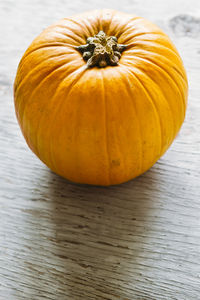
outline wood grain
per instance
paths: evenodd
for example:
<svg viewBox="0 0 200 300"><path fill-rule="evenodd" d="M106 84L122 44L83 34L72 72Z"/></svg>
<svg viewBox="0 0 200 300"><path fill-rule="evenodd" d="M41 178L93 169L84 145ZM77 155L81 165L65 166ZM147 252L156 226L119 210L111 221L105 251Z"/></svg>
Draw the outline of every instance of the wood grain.
<svg viewBox="0 0 200 300"><path fill-rule="evenodd" d="M116 4L114 0L101 1L101 5L96 1L89 1L84 4L80 1L49 1L1 0L0 5L0 133L0 300L34 299L71 300L155 300L163 299L196 300L200 299L200 147L200 2L196 0L186 1L182 0L154 1L125 0ZM12 86L18 62L26 48L35 36L46 26L63 17L97 7L108 7L134 13L145 17L159 25L172 38L182 57L188 74L190 91L187 115L185 122L178 136L170 149L151 170L138 178L122 185L105 188L84 186L70 183L51 172L33 155L26 145L16 121L13 104Z"/></svg>

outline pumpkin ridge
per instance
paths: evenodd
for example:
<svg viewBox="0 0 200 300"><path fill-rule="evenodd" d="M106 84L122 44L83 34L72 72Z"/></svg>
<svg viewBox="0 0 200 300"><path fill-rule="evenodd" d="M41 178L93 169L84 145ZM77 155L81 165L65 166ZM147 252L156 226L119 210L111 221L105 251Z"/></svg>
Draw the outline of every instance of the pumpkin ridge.
<svg viewBox="0 0 200 300"><path fill-rule="evenodd" d="M55 47L56 48L59 46L59 50L60 48L64 48L63 51L65 50L65 53L62 54L66 54L65 55L74 53L74 51L72 51L74 47L74 45L69 45L65 46L67 45L65 44L61 45L52 45L49 46L47 45L43 47L39 47L28 53L24 58L25 60L30 54L34 54L33 53L44 49L46 52L46 50L48 51L53 48ZM67 48L69 47L71 48L67 49L67 50L71 50L71 52L66 53L66 47ZM53 55L54 57L59 56L58 54L55 54Z"/></svg>
<svg viewBox="0 0 200 300"><path fill-rule="evenodd" d="M52 74L62 67L65 67L65 65L61 65L63 66L59 66L55 68L47 75L49 76L44 77L44 79L40 81L40 83L35 87L36 88L32 90L29 96L27 101L25 102L24 103L21 102L18 107L18 110L19 112L23 103L23 111L22 109L21 113L21 120L22 128L24 128L24 123L25 121L24 116L27 109L28 104L31 103L33 97L38 90L43 85L45 81L49 79L50 76L52 76Z"/></svg>
<svg viewBox="0 0 200 300"><path fill-rule="evenodd" d="M137 52L132 49L131 50L127 49L126 54L126 58L129 58L131 60L133 57L133 53L134 55L134 59L140 58L146 60L144 59L148 60L154 64L159 67L159 64L156 61L156 63L152 60L151 60L147 57L141 56L140 52L141 53L145 53L149 54L149 53L156 57L157 57L161 56L159 57L163 58L170 63L170 60L165 56L161 54L158 54L154 52L142 49L138 50L138 52ZM185 84L187 88L187 83L184 77L184 76L176 66L171 66L171 67L177 74L181 79L181 81L182 79L184 86ZM172 77L170 73L166 71L173 81L175 82L174 78ZM184 92L179 90L180 93L184 99L184 97L183 96ZM132 55L127 52L130 51L132 52ZM160 68L164 70L162 66L160 66ZM176 85L178 86L177 82ZM177 88L179 89L179 87Z"/></svg>
<svg viewBox="0 0 200 300"><path fill-rule="evenodd" d="M22 82L24 86L25 84L26 86L26 82L25 77L27 77L26 75L17 87L16 90L16 92L14 93L15 105L16 109L17 107L17 118L20 114L21 115L21 119L23 119L25 107L26 107L27 103L29 103L30 99L29 97L28 100L25 101L23 98L21 100L20 97L18 102L18 93L19 93L22 86ZM34 91L34 88L31 92L31 96ZM23 109L21 112L21 107L23 104ZM42 80L42 81L46 79L45 78L43 79ZM29 73L31 73L30 71ZM38 68L38 65L37 66Z"/></svg>
<svg viewBox="0 0 200 300"><path fill-rule="evenodd" d="M140 70L143 74L147 76L148 78L149 79L158 87L162 95L162 97L165 101L165 102L167 105L168 106L172 121L173 125L173 133L170 139L170 145L171 143L172 142L174 138L176 133L175 130L175 122L171 108L171 107L168 102L163 92L160 88L160 87L150 76L145 74L144 71ZM164 148L166 147L162 146L162 151L160 155L164 154L163 153L163 148ZM157 111L158 115L159 115L158 109ZM163 135L163 129L162 131L162 137ZM154 101L153 101L154 103L156 102ZM161 127L162 129L162 124ZM146 87L145 88L146 90ZM153 97L152 98L153 100Z"/></svg>
<svg viewBox="0 0 200 300"><path fill-rule="evenodd" d="M79 35L74 33L71 29L70 27L60 24L55 24L54 28L59 27L57 28L62 28L71 32L73 36L74 34L78 39L77 39L76 40L74 36L73 37L67 33L63 33L63 31L61 34L68 37L73 40L77 42L77 44L82 43L84 40L84 38Z"/></svg>
<svg viewBox="0 0 200 300"><path fill-rule="evenodd" d="M141 49L137 48L138 49L127 49L128 51L126 52L128 56L128 54L127 52L129 51L136 56L138 55L137 50L140 54L140 52L144 52L150 54L154 54L152 55L157 57L160 56L167 60L171 63L171 59L170 61L167 56L163 54L159 53L156 53L156 51L153 51L145 49ZM162 45L158 48L166 48L168 51L169 52L173 55L175 55L178 60L178 62L180 65L183 72L181 72L180 68L175 68L176 72L180 75L182 79L186 82L184 72L185 74L185 72L181 59L176 55L175 51L173 51L167 47L163 45Z"/></svg>
<svg viewBox="0 0 200 300"><path fill-rule="evenodd" d="M55 67L49 72L48 73L47 77L46 77L40 81L39 85L36 86L35 89L32 90L29 97L28 101L24 102L25 101L20 101L20 103L18 105L18 112L20 112L20 113L22 117L22 119L24 114L25 108L32 98L33 93L34 93L36 89L37 91L38 86L40 86L43 82L43 81L47 79L48 76L52 74L55 71L62 67L65 67L66 65L65 63L64 65L62 61L62 64L57 66L53 66ZM27 73L27 75L29 74L29 76L27 77L26 75L23 79L19 85L16 91L15 95L15 99L17 99L18 93L19 92L23 82L24 85L26 85L26 79L30 76L30 74L32 74L33 69L35 72L36 67L40 67L38 66L41 64L39 64L34 68L30 71L32 72ZM24 107L24 109L21 113L20 111L20 108L23 103ZM46 60L45 61L46 63ZM16 103L17 105L17 102Z"/></svg>
<svg viewBox="0 0 200 300"><path fill-rule="evenodd" d="M137 72L132 72L132 70L130 70L129 65L127 69L127 70L132 77L136 79L140 86L142 87L144 95L145 95L146 101L150 103L151 107L153 108L153 112L155 117L156 118L159 130L158 131L158 135L160 140L159 145L160 150L159 151L159 157L162 150L163 146L162 138L163 134L162 124L159 113L157 106L154 101L153 98L147 89L135 73Z"/></svg>
<svg viewBox="0 0 200 300"><path fill-rule="evenodd" d="M102 25L102 18L103 10L101 10L103 9L99 10L99 14L97 16L97 21L98 19L97 26L97 34L98 32L99 31L103 30Z"/></svg>
<svg viewBox="0 0 200 300"><path fill-rule="evenodd" d="M106 13L109 11L110 13L111 11L112 10L105 9L101 9L100 12L100 27L101 27L100 31L104 31L106 34L107 32L107 30L105 30L106 25L108 26L106 27L109 27L108 24L106 24L105 23L105 18L104 18ZM108 19L107 19L107 23L109 22L109 23L110 26L110 19L108 22Z"/></svg>
<svg viewBox="0 0 200 300"><path fill-rule="evenodd" d="M110 32L111 27L113 20L113 19L116 14L115 10L114 12L113 10L112 14L108 28L107 32L105 33L108 35L113 35L113 34L117 37L116 31L117 23L113 29L112 27L112 29L114 33Z"/></svg>
<svg viewBox="0 0 200 300"><path fill-rule="evenodd" d="M57 114L59 111L60 109L62 112L62 107L67 101L72 90L76 84L84 74L87 69L85 66L85 65L80 68L76 70L72 73L70 75L71 77L74 73L78 72L80 73L78 77L74 77L76 78L73 80L68 88L68 92L67 95L66 100L60 103L59 108L57 105L57 109L54 112L54 114L52 118L52 121L50 127L53 126L54 122L56 118ZM58 91L60 87L64 80L65 80L69 79L65 77L58 85L55 92L53 99L56 98ZM53 155L53 141L52 143L53 138L53 136L49 144L50 151ZM53 159L51 159L52 164L54 169L56 170L56 168L53 162Z"/></svg>
<svg viewBox="0 0 200 300"><path fill-rule="evenodd" d="M118 30L118 36L116 35L119 40L123 34L126 34L126 28L129 24L126 23L133 22L134 22L138 20L139 19L141 19L141 17L135 16L133 17L126 22L125 23L121 28L119 24L118 27L119 27ZM121 32L123 33L120 33Z"/></svg>
<svg viewBox="0 0 200 300"><path fill-rule="evenodd" d="M107 104L105 98L105 90L103 74L103 70L101 68L101 80L102 86L101 84L102 90L102 99L104 103L104 112L105 110L104 117L105 133L105 150L107 158L108 164L108 170L107 174L108 178L108 186L111 182L111 178L110 165L110 156L108 146L108 133L107 116L108 113L107 108Z"/></svg>
<svg viewBox="0 0 200 300"><path fill-rule="evenodd" d="M123 43L128 43L129 41L129 40L133 39L133 40L138 37L146 35L152 35L156 34L160 36L161 34L158 32L139 32L141 33L133 34L131 37L127 38L129 39L124 41L123 39ZM130 46L132 46L128 44L127 47ZM132 33L130 29L130 34ZM126 34L124 33L126 36L127 34L126 32Z"/></svg>
<svg viewBox="0 0 200 300"><path fill-rule="evenodd" d="M42 87L42 85L46 82L44 81L49 80L49 77L53 75L54 72L58 71L61 67L65 67L65 65L61 66L55 69L49 74L47 75L49 76L45 77L44 78L34 90L32 90L32 91L29 98L28 97L28 101L24 104L24 109L21 114L22 116L22 128L24 128L24 124L25 120L23 117L24 116L27 109L28 102L29 103L30 103L35 94L36 92L37 94L38 89ZM38 132L38 129L40 125L42 117L41 116L40 120L37 125L36 132ZM38 149L38 145L36 141L36 147L37 153L40 153ZM66 77L65 74L64 76ZM28 141L28 138L27 139Z"/></svg>
<svg viewBox="0 0 200 300"><path fill-rule="evenodd" d="M66 41L64 43L67 49L68 46L70 48L74 48L74 45L75 47L77 43L79 46L79 42L78 39L73 38L72 36L66 33L64 33L58 30L59 31L55 30L54 32L58 33L63 36L63 39L68 39L66 38L73 40L71 41L76 43L72 44Z"/></svg>
<svg viewBox="0 0 200 300"><path fill-rule="evenodd" d="M129 71L136 79L138 81L144 92L145 95L146 93L146 97L149 101L153 107L154 108L153 110L157 118L159 126L160 136L160 142L161 140L160 145L161 143L160 147L160 151L159 152L161 156L161 152L163 148L163 143L162 139L163 133L162 123L160 117L157 107L155 103L155 101L153 101L153 96L152 98L149 92L142 82L135 73L134 74L128 65L128 69Z"/></svg>
<svg viewBox="0 0 200 300"><path fill-rule="evenodd" d="M83 22L83 27L84 25L88 32L88 37L92 36L96 33L95 32L92 26L91 25L93 24L89 23L89 22L87 18L85 18L81 21Z"/></svg>
<svg viewBox="0 0 200 300"><path fill-rule="evenodd" d="M125 169L126 171L126 167L127 165L125 161L123 150L120 148L122 148L118 143L118 149L120 156L120 161L122 161L123 171L123 173ZM115 130L114 134L118 136L118 139L120 139L118 132L118 130L116 122L115 121L115 125L114 130ZM112 165L112 160L111 163Z"/></svg>
<svg viewBox="0 0 200 300"><path fill-rule="evenodd" d="M137 120L139 130L140 138L140 164L139 162L140 169L139 171L141 172L143 168L142 159L144 151L143 152L143 147L142 143L143 139L142 131L140 121L139 123L139 118L138 118L136 106L133 100L132 101L131 86L130 80L123 72L123 76L124 80L126 80L128 84L128 89L125 90L128 92L130 100L131 103ZM123 67L127 72L127 69L124 65ZM128 68L128 72L132 75L132 74L129 70Z"/></svg>
<svg viewBox="0 0 200 300"><path fill-rule="evenodd" d="M133 45L134 47L138 46L138 48L136 49L140 50L142 49L143 51L146 50L146 51L151 52L151 50L149 50L149 46L151 46L153 51L152 50L153 54L157 48L159 49L164 48L169 52L173 53L176 57L181 65L182 63L182 61L175 48L171 48L171 44L170 47L169 47L163 44L159 41L159 42L155 40L146 40L142 39L144 40L139 40L135 41L134 45ZM135 49L130 49L130 51L134 51ZM146 46L147 46L146 49L143 47ZM158 53L161 55L163 54ZM168 42L169 44L169 41Z"/></svg>
<svg viewBox="0 0 200 300"><path fill-rule="evenodd" d="M78 22L71 18L65 18L64 20L70 21L75 24L78 25L80 33L83 29L82 24ZM85 30L83 36L84 36L83 40L86 40L88 36L88 34L86 34ZM78 19L81 21L83 20ZM77 33L76 35L78 36Z"/></svg>
<svg viewBox="0 0 200 300"><path fill-rule="evenodd" d="M63 50L62 52L58 54L59 53L51 52L53 53L46 58L47 59L55 59L55 58L63 56L66 57L66 53L64 49ZM21 71L21 70L24 66L28 58L26 57L29 56L29 53L23 60L22 64L19 67L19 71ZM43 60L42 60L36 64L35 67L30 70L30 72L28 72L25 76L27 75L36 68L42 63L45 61ZM39 48L34 51L30 53L30 55L34 53L36 51L42 50L44 48ZM21 85L21 81L20 84L16 85L15 87L15 91L16 93L16 89L20 87L18 86ZM71 53L68 54L75 54L73 50ZM24 76L23 81L25 78ZM63 48L65 48L64 46Z"/></svg>
<svg viewBox="0 0 200 300"><path fill-rule="evenodd" d="M155 65L162 70L163 70L163 72L167 73L170 78L176 87L181 96L182 101L183 105L183 112L187 111L186 110L186 103L185 103L183 95L184 93L182 89L177 83L176 81L169 72L168 70L167 72L167 70L163 68L163 66L157 63L156 63L152 60L148 58L144 58L144 59L149 61L153 64ZM178 75L182 78L180 79L184 81L183 77L177 72L176 71L177 75ZM176 70L176 69L173 68L173 70L177 71Z"/></svg>
<svg viewBox="0 0 200 300"><path fill-rule="evenodd" d="M38 63L28 72L26 74L20 81L17 85L15 91L16 95L15 93L16 98L19 90L20 90L21 86L23 86L27 79L31 76L33 75L37 68L41 68L41 64L47 63L49 59L50 61L54 59L54 57L50 56L52 57L49 57L43 60L42 62ZM66 54L63 54L61 55L58 56L62 56L66 57ZM58 67L62 66L63 62L62 63L62 64L58 66L55 67ZM47 73L49 73L48 71Z"/></svg>
<svg viewBox="0 0 200 300"><path fill-rule="evenodd" d="M81 25L77 20L76 22L73 18L67 17L68 18L64 18L64 20L69 21L70 21L76 25L78 25L79 29L81 26Z"/></svg>
<svg viewBox="0 0 200 300"><path fill-rule="evenodd" d="M176 84L178 86L177 82L176 81L172 75L167 70L163 68L164 63L163 63L160 61L156 62L152 59L151 59L148 57L142 57L138 55L137 54L137 58L138 56L145 59L146 60L148 60L154 64L158 67L159 67L168 74L171 78ZM146 52L152 54L156 58L160 57L159 56L163 58L170 63L170 60L165 56L164 55L155 53L150 51L144 50L140 51L141 52ZM173 68L173 70L177 73L177 77L178 75L184 83L186 83L185 79L183 75L178 68L177 68L172 65L171 64L171 68ZM179 93L183 94L182 92Z"/></svg>
<svg viewBox="0 0 200 300"><path fill-rule="evenodd" d="M56 35L56 39L60 40L61 44L63 42L66 46L67 48L68 43L66 41L67 36L68 38L74 41L77 41L71 37L71 35L64 34L60 29L59 31L59 26L57 26L55 25L52 29L52 33L53 31ZM70 29L69 31L71 31Z"/></svg>
<svg viewBox="0 0 200 300"><path fill-rule="evenodd" d="M36 142L35 146L38 152L39 154L40 152L38 146L38 141L39 131L41 127L42 120L42 118L43 120L42 115L38 123L36 130L37 134L36 138ZM56 163L54 163L55 161L53 159L53 152L51 147L49 147L49 158L50 164L48 164L54 167L52 167L55 171L56 173L57 169L58 168L55 168ZM66 77L64 77L58 85L56 90L57 90L59 86L62 82L62 81L66 79ZM56 97L56 93L52 99L52 100ZM50 127L47 130L48 133L48 130L51 126L48 126ZM50 139L50 143L51 145L51 141ZM45 161L43 160L42 160L43 162ZM54 123L53 121L52 124ZM46 161L45 163L47 164ZM52 140L52 137L51 138Z"/></svg>
<svg viewBox="0 0 200 300"><path fill-rule="evenodd" d="M113 9L109 23L107 32L106 33L108 36L109 34L108 33L110 28L113 21L113 19L116 14L116 13Z"/></svg>
<svg viewBox="0 0 200 300"><path fill-rule="evenodd" d="M31 49L31 46L30 48L31 50L27 49L27 50L24 55L19 64L19 68L21 65L21 64L25 58L26 59L29 55L30 54L31 54L36 51L44 48L61 46L62 47L67 47L65 43L59 42L55 42L57 43L51 43L43 44L33 49Z"/></svg>
<svg viewBox="0 0 200 300"><path fill-rule="evenodd" d="M160 87L158 83L153 80L150 75L146 75L143 70L140 70L141 72L147 76L148 76L148 77L159 89L162 95L162 97L165 101L165 102L167 105L168 106L172 121L173 125L173 130L174 128L173 132L172 139L173 140L175 136L176 131L175 133L175 124L176 124L173 114L173 110L172 112L171 106L167 100L167 99L164 93L163 94L163 90Z"/></svg>
<svg viewBox="0 0 200 300"><path fill-rule="evenodd" d="M186 109L184 101L182 94L183 94L181 90L180 89L180 88L177 83L169 73L159 65L151 60L152 59L144 58L143 58L139 56L137 56L137 60L138 59L144 60L153 65L157 67L157 69L161 70L162 73L166 74L165 76L169 78L174 84L179 92L180 93L183 106L183 116ZM171 111L171 106L168 101L165 102L167 102L169 106ZM173 122L175 125L175 121L173 117ZM156 84L158 85L157 82ZM166 98L164 95L163 96Z"/></svg>
<svg viewBox="0 0 200 300"><path fill-rule="evenodd" d="M160 56L166 60L170 63L171 63L170 59L167 59L169 58L161 54L158 54L155 52L145 50L141 50L141 52L147 52L149 54L153 54L154 57L158 57ZM174 69L172 70L175 70L178 76L180 76L183 81L185 81L185 79L183 75L179 69L178 68L174 68L173 64L171 67ZM152 62L158 65L158 63L153 62L153 59ZM145 58L147 59L151 60L149 58ZM162 66L161 68L163 68Z"/></svg>

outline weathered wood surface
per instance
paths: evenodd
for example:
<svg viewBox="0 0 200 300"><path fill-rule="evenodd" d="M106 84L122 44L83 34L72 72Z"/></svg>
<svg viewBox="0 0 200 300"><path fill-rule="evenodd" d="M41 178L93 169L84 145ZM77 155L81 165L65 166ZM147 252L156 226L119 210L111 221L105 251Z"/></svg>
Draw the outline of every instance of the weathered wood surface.
<svg viewBox="0 0 200 300"><path fill-rule="evenodd" d="M98 1L77 1L1 0L0 5L0 126L0 300L34 299L79 300L104 300L109 299L134 300L163 299L196 300L200 298L200 132L200 1L194 0L187 1L183 0L154 1L126 0L117 2L113 0L101 1L100 6ZM184 61L188 74L190 90L187 117L178 137L165 155L152 169L142 176L125 184L108 188L92 187L71 184L48 170L31 152L26 145L16 121L13 104L12 86L18 62L24 51L35 36L45 27L55 21L76 12L98 7L114 8L144 16L157 24L168 33L176 45Z"/></svg>

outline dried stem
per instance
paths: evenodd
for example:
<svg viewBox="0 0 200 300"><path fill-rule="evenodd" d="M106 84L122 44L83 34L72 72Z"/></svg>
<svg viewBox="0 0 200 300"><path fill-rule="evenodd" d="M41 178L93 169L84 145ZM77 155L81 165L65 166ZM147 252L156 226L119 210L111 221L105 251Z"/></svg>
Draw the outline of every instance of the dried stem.
<svg viewBox="0 0 200 300"><path fill-rule="evenodd" d="M101 30L98 34L93 37L89 37L87 40L87 44L76 47L76 49L82 53L83 55L83 59L87 61L88 68L89 67L97 66L100 67L105 67L108 65L114 66L117 65L121 56L121 52L125 50L126 46L121 44L117 44L117 38L114 36L108 36L102 31Z"/></svg>

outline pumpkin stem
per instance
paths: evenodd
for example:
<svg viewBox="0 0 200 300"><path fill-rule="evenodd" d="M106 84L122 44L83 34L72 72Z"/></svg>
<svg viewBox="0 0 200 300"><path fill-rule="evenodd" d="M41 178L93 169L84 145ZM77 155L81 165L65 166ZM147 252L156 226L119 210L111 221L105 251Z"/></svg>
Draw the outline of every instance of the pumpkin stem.
<svg viewBox="0 0 200 300"><path fill-rule="evenodd" d="M85 45L81 45L75 48L83 54L83 59L87 61L87 66L90 67L96 66L101 67L105 67L109 65L113 66L118 65L119 60L121 56L121 52L127 47L125 45L119 44L117 42L117 38L114 36L108 36L102 31L101 30L98 34L93 37L89 37L86 44Z"/></svg>

